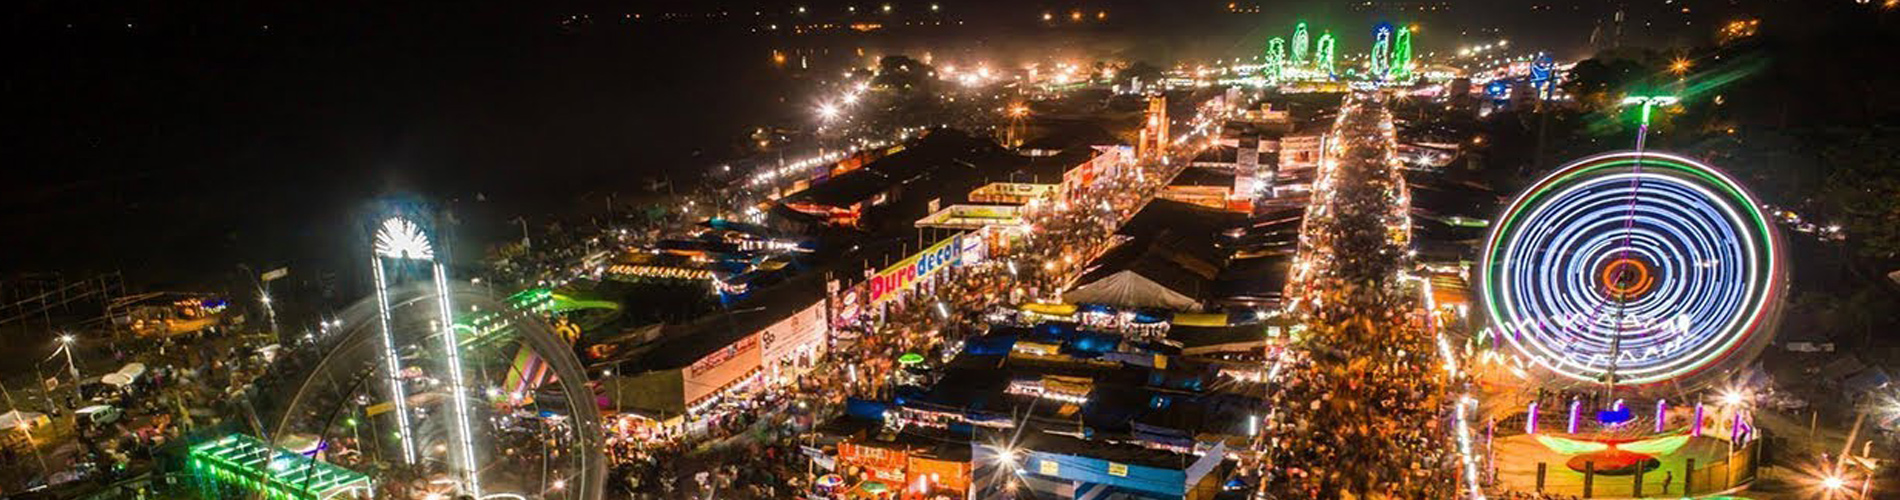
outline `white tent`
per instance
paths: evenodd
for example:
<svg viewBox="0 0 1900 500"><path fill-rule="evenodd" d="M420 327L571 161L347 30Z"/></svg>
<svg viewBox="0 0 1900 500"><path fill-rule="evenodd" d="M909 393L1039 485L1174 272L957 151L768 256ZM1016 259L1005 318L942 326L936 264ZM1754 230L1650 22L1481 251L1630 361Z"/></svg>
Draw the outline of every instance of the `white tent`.
<svg viewBox="0 0 1900 500"><path fill-rule="evenodd" d="M1123 308L1155 308L1179 311L1198 310L1199 300L1174 290L1132 270L1124 270L1076 287L1062 294L1063 301L1081 304L1103 304Z"/></svg>

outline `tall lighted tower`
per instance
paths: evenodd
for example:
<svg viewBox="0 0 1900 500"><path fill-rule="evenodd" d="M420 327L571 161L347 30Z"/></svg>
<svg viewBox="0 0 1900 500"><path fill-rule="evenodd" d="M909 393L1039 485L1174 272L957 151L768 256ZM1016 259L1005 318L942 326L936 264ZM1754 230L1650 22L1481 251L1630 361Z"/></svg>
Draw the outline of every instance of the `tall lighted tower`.
<svg viewBox="0 0 1900 500"><path fill-rule="evenodd" d="M1293 66L1299 69L1307 69L1309 62L1309 34L1306 22L1299 22L1296 27L1291 41L1292 45L1290 49L1291 62Z"/></svg>
<svg viewBox="0 0 1900 500"><path fill-rule="evenodd" d="M1412 72L1412 43L1411 32L1409 28L1399 28L1394 42L1389 71L1389 78L1396 80L1409 80Z"/></svg>
<svg viewBox="0 0 1900 500"><path fill-rule="evenodd" d="M1330 78L1334 71L1334 60L1335 38L1329 31L1323 33L1318 39L1314 52L1314 67L1317 72Z"/></svg>
<svg viewBox="0 0 1900 500"><path fill-rule="evenodd" d="M1390 67L1391 47L1393 28L1389 23L1380 23L1375 29L1374 43L1370 57L1369 77L1376 79L1382 79L1386 77Z"/></svg>
<svg viewBox="0 0 1900 500"><path fill-rule="evenodd" d="M1278 37L1269 39L1263 71L1265 77L1270 81L1278 82L1283 78L1286 67L1286 53L1285 40Z"/></svg>
<svg viewBox="0 0 1900 500"><path fill-rule="evenodd" d="M428 224L431 217L414 209L405 213L388 215L374 225L372 240L372 266L378 304L378 326L385 364L389 394L396 417L398 435L406 464L418 464L415 430L408 401L409 395L403 379L405 368L424 368L403 366L399 342L392 327L390 293L391 287L404 283L426 282L432 285L437 301L437 317L433 324L441 343L444 365L437 376L447 382L453 420L446 426L452 428L451 445L454 455L444 458L460 475L461 491L475 498L481 498L476 472L480 468L474 456L470 409L448 291L446 272Z"/></svg>
<svg viewBox="0 0 1900 500"><path fill-rule="evenodd" d="M1169 121L1167 115L1167 100L1165 95L1152 95L1148 101L1148 108L1137 146L1137 156L1145 158L1152 156L1158 156L1167 154L1167 148L1171 140L1169 134Z"/></svg>

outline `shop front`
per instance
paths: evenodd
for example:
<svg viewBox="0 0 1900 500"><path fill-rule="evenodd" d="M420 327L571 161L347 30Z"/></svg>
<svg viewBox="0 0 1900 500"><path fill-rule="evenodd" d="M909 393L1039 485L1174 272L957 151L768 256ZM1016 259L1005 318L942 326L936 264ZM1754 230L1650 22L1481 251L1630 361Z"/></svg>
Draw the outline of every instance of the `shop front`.
<svg viewBox="0 0 1900 500"><path fill-rule="evenodd" d="M780 321L769 326L758 334L761 347L761 362L766 379L775 385L788 383L797 376L811 369L826 351L830 330L826 317L827 302L821 300Z"/></svg>

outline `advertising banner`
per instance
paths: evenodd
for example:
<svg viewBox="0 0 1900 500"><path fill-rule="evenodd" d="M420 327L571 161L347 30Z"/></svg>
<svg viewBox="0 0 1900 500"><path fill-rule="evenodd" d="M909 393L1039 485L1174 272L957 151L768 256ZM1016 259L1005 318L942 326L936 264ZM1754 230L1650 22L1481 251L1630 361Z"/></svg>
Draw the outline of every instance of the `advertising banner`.
<svg viewBox="0 0 1900 500"><path fill-rule="evenodd" d="M734 343L705 356L683 370L684 400L690 405L736 382L761 366L760 334L753 334L740 339Z"/></svg>
<svg viewBox="0 0 1900 500"><path fill-rule="evenodd" d="M825 319L825 301L819 301L787 318L769 326L760 333L759 337L762 348L762 363L771 366L794 356L802 349L812 349L814 353L823 349L827 335L828 329Z"/></svg>
<svg viewBox="0 0 1900 500"><path fill-rule="evenodd" d="M945 239L920 252L909 257L873 275L869 281L869 297L865 305L877 305L896 297L897 293L908 289L920 281L933 275L946 268L959 265L961 247L957 245L958 237L953 236Z"/></svg>

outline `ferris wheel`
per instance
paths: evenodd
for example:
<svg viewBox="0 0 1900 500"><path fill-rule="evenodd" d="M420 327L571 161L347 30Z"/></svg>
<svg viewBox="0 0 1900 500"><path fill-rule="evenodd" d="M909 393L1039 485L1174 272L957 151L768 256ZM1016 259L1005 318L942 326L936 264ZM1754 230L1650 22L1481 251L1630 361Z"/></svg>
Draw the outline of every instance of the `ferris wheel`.
<svg viewBox="0 0 1900 500"><path fill-rule="evenodd" d="M1683 156L1651 152L1616 152L1584 158L1557 169L1518 197L1495 224L1484 250L1479 282L1492 325L1490 339L1506 346L1551 385L1574 386L1603 383L1641 388L1667 385L1680 390L1691 389L1757 356L1769 340L1785 290L1784 248L1760 204L1734 180L1714 167Z"/></svg>
<svg viewBox="0 0 1900 500"><path fill-rule="evenodd" d="M341 328L330 333L320 360L298 377L276 422L264 424L262 438L239 434L193 447L192 466L267 497L328 498L500 499L599 499L605 472L597 402L571 346L539 314L557 307L554 293L533 289L499 299L482 290L449 280L425 211L413 211L376 220L370 229L374 294L341 313Z"/></svg>
<svg viewBox="0 0 1900 500"><path fill-rule="evenodd" d="M521 294L501 301L469 286L446 286L442 295L428 282L386 290L382 297L363 300L343 313L344 328L319 363L298 382L280 419L268 428L276 447L304 454L332 469L341 469L360 479L356 497L519 499L552 498L593 500L601 497L604 474L597 406L577 358L553 328L536 316ZM273 474L270 480L284 482L293 491L324 491L322 474ZM456 357L441 354L443 335L439 320L443 307L453 307ZM392 351L401 368L396 377L387 376ZM462 371L459 384L453 381L457 366Z"/></svg>

